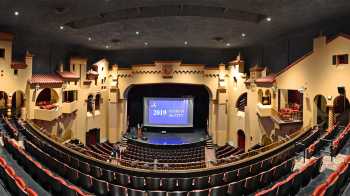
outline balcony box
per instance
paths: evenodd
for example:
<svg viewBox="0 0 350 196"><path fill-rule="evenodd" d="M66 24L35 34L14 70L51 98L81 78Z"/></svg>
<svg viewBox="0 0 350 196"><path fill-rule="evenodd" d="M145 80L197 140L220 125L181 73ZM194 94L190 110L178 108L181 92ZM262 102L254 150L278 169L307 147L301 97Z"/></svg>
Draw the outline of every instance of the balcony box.
<svg viewBox="0 0 350 196"><path fill-rule="evenodd" d="M61 108L62 107L58 106L54 109L50 109L52 110L46 109L41 109L38 107L34 109L34 119L48 121L52 121L56 119L61 116L62 112Z"/></svg>
<svg viewBox="0 0 350 196"><path fill-rule="evenodd" d="M270 117L272 114L272 106L270 105L264 105L260 103L258 103L257 106L257 111L260 117Z"/></svg>
<svg viewBox="0 0 350 196"><path fill-rule="evenodd" d="M77 101L72 101L74 102L64 102L62 105L62 113L67 114L73 113L74 112L78 110L78 105Z"/></svg>

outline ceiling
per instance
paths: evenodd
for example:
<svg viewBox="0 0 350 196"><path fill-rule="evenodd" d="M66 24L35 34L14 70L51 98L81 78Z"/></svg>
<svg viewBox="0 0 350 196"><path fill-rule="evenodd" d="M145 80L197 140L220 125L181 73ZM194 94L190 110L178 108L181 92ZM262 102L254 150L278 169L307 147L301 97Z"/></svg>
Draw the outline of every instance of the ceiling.
<svg viewBox="0 0 350 196"><path fill-rule="evenodd" d="M151 48L197 47L195 48L231 48L242 47L276 37L289 31L301 28L333 18L339 17L348 14L350 7L350 2L346 0L209 0L82 0L36 0L32 1L14 0L0 0L0 26L5 27L14 31L33 33L43 39L51 39L70 44L74 44L93 49L109 50ZM267 17L271 17L271 22L267 21ZM17 10L18 16L14 15Z"/></svg>

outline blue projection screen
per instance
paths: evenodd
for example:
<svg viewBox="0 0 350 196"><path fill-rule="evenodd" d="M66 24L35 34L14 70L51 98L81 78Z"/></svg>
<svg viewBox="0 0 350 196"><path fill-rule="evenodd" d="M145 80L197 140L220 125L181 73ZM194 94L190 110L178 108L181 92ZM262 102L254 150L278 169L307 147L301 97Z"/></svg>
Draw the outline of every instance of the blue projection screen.
<svg viewBox="0 0 350 196"><path fill-rule="evenodd" d="M193 98L166 98L144 97L144 113L143 120L145 126L154 127L193 127Z"/></svg>

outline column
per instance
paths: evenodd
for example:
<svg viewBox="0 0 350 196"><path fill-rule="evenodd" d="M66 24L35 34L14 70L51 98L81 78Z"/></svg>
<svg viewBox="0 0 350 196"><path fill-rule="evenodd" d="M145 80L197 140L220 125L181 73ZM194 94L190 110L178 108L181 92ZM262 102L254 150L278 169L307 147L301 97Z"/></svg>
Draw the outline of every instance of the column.
<svg viewBox="0 0 350 196"><path fill-rule="evenodd" d="M8 96L7 105L7 116L10 117L11 117L12 113L12 96Z"/></svg>
<svg viewBox="0 0 350 196"><path fill-rule="evenodd" d="M217 104L216 113L217 114L216 119L216 140L217 144L222 146L223 145L227 142L228 128L228 113L227 98L227 94L226 90L218 90L217 100Z"/></svg>
<svg viewBox="0 0 350 196"><path fill-rule="evenodd" d="M335 122L334 121L334 107L332 106L328 106L329 110L328 115L328 126L331 127L333 126Z"/></svg>

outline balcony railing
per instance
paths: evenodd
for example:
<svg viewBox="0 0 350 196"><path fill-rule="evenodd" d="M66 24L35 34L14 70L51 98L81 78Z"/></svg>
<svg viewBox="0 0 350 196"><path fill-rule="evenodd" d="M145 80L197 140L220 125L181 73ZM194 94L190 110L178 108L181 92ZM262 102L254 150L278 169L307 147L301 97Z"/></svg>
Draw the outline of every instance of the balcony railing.
<svg viewBox="0 0 350 196"><path fill-rule="evenodd" d="M48 121L52 121L58 118L62 114L62 110L60 106L55 107L57 108L51 109L40 109L39 107L34 109L34 119Z"/></svg>
<svg viewBox="0 0 350 196"><path fill-rule="evenodd" d="M72 101L74 102L64 102L62 105L62 113L69 114L74 112L78 110L78 105L77 101Z"/></svg>

